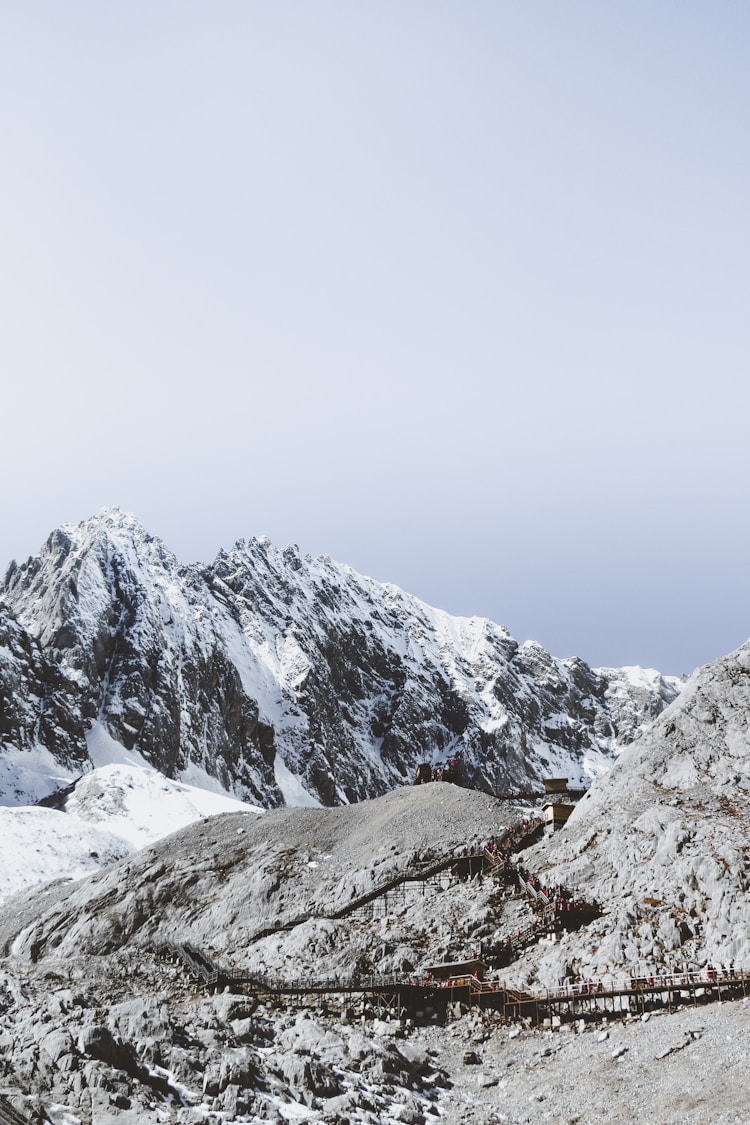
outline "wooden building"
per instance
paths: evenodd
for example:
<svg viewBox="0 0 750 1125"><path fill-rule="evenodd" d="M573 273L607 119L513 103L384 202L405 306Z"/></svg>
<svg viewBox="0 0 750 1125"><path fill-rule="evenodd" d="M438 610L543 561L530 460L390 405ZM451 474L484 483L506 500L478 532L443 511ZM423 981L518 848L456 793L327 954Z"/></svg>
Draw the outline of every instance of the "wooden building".
<svg viewBox="0 0 750 1125"><path fill-rule="evenodd" d="M548 831L555 831L562 827L567 821L576 806L571 803L548 800L543 803L542 809L545 827Z"/></svg>
<svg viewBox="0 0 750 1125"><path fill-rule="evenodd" d="M568 785L568 777L562 778L548 778L544 779L545 794L554 794L567 793Z"/></svg>
<svg viewBox="0 0 750 1125"><path fill-rule="evenodd" d="M474 978L478 980L483 980L488 967L487 963L480 958L476 957L461 961L428 965L424 967L424 971L426 980L440 981L445 980L453 980Z"/></svg>

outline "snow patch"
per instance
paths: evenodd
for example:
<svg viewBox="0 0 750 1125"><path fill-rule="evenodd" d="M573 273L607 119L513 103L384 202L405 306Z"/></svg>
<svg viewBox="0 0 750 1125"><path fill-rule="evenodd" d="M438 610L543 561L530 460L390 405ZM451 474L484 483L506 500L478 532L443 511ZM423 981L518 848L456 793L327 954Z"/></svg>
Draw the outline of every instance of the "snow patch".
<svg viewBox="0 0 750 1125"><path fill-rule="evenodd" d="M140 848L176 831L203 817L238 811L263 811L224 794L168 779L154 770L114 764L99 769L83 778L66 804L67 812L89 822L105 824L107 828L130 842L134 848Z"/></svg>
<svg viewBox="0 0 750 1125"><path fill-rule="evenodd" d="M133 849L127 841L105 827L92 825L53 809L30 807L26 808L0 808L0 859L3 873L1 901L34 885L63 878L71 880L79 879L127 855Z"/></svg>
<svg viewBox="0 0 750 1125"><path fill-rule="evenodd" d="M0 900L34 885L63 877L79 879L203 818L230 812L264 812L232 797L167 779L154 770L131 765L111 764L94 770L79 780L73 794L67 799L65 812L46 808L0 808L0 861L3 878Z"/></svg>
<svg viewBox="0 0 750 1125"><path fill-rule="evenodd" d="M276 783L282 793L286 805L290 807L299 807L318 808L322 807L321 803L304 788L298 776L290 772L277 753L274 763L274 772Z"/></svg>
<svg viewBox="0 0 750 1125"><path fill-rule="evenodd" d="M36 802L69 785L77 775L63 766L54 758L50 752L42 747L22 751L12 747L3 747L0 759L0 805L9 806L21 806Z"/></svg>
<svg viewBox="0 0 750 1125"><path fill-rule="evenodd" d="M137 766L144 769L153 769L150 765L137 750L127 750L125 746L113 738L109 731L101 722L97 721L85 735L89 756L94 767L99 768L115 764Z"/></svg>

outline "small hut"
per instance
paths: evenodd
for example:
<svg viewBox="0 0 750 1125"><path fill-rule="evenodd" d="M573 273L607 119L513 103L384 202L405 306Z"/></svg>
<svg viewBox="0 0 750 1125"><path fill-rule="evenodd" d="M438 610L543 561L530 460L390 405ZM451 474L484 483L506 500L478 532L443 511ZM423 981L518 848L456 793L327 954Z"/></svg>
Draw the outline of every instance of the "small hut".
<svg viewBox="0 0 750 1125"><path fill-rule="evenodd" d="M417 765L415 777L413 784L415 785L422 784L432 781L432 766L428 763L421 763Z"/></svg>
<svg viewBox="0 0 750 1125"><path fill-rule="evenodd" d="M473 977L482 981L489 965L480 958L474 957L461 961L428 965L424 967L425 979L437 981L450 980L454 981L463 980Z"/></svg>
<svg viewBox="0 0 750 1125"><path fill-rule="evenodd" d="M548 800L544 802L542 807L545 826L547 830L553 832L564 826L576 806L570 803Z"/></svg>
<svg viewBox="0 0 750 1125"><path fill-rule="evenodd" d="M545 794L558 794L567 792L568 784L568 777L562 778L548 778L544 779Z"/></svg>

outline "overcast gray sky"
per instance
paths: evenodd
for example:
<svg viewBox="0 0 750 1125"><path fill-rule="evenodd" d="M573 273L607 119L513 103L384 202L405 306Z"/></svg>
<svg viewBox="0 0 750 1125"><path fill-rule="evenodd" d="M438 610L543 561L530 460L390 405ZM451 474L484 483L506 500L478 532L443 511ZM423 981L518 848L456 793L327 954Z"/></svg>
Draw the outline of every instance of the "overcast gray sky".
<svg viewBox="0 0 750 1125"><path fill-rule="evenodd" d="M131 0L121 3L19 1L0 4L2 480L0 566L36 551L51 529L114 504L134 513L184 561L209 560L240 537L263 534L312 554L324 553L452 612L488 616L561 656L578 654L594 665L644 664L679 674L729 651L750 636L748 569L750 258L750 6L731 0L474 0L265 0Z"/></svg>

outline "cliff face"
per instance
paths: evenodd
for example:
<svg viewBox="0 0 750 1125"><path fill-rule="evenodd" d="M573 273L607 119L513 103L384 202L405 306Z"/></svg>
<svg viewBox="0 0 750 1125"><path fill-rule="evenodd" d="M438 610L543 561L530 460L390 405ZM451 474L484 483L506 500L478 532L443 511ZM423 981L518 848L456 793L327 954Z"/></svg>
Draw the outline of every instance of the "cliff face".
<svg viewBox="0 0 750 1125"><path fill-rule="evenodd" d="M593 670L579 659L557 660L532 641L519 645L504 628L486 620L456 618L428 606L395 587L378 583L326 558L302 558L293 546L280 551L264 538L239 542L208 566L186 566L128 515L109 509L83 524L54 531L38 555L9 569L0 588L0 757L6 767L2 801L20 801L23 790L16 763L36 763L37 780L29 793L56 788L55 764L73 775L101 758L101 747L142 758L168 776L222 787L240 797L267 806L296 803L340 804L381 794L412 777L417 763L459 755L467 783L496 792L535 785L548 774L597 776L606 770L618 749L677 695L675 681L639 669Z"/></svg>
<svg viewBox="0 0 750 1125"><path fill-rule="evenodd" d="M14 804L34 800L44 795L55 782L44 780L64 770L77 775L90 766L85 736L86 720L85 700L77 682L69 677L60 665L46 656L40 644L19 622L8 607L0 603L0 802Z"/></svg>

